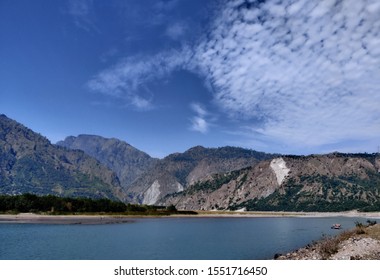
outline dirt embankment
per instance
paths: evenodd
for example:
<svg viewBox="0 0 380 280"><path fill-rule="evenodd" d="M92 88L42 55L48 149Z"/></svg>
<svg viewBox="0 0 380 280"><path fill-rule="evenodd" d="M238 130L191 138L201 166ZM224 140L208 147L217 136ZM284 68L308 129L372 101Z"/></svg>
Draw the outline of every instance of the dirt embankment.
<svg viewBox="0 0 380 280"><path fill-rule="evenodd" d="M288 253L285 255L276 255L274 259L285 260L380 260L380 225L378 224L366 226L364 225L358 224L354 230L346 231L334 237L326 237L319 241L293 252Z"/></svg>

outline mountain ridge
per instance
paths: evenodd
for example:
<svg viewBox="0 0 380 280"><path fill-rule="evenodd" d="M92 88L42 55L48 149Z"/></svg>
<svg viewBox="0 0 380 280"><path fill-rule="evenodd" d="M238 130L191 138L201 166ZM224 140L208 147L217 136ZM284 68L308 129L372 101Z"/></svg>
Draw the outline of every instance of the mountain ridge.
<svg viewBox="0 0 380 280"><path fill-rule="evenodd" d="M120 184L116 174L99 163L98 161L81 151L75 151L71 150L51 144L49 140L21 124L9 118L4 114L0 116L0 192L4 194L18 194L27 192L41 195L51 194L65 196L80 196L96 198L102 198L119 199L121 194Z"/></svg>
<svg viewBox="0 0 380 280"><path fill-rule="evenodd" d="M206 148L201 146L195 146L182 153L174 153L169 155L161 160L150 170L149 170L133 183L128 189L131 201L149 204L154 204L167 195L185 190L188 186L213 174L232 171L257 164L261 160L275 157L275 155L237 147Z"/></svg>
<svg viewBox="0 0 380 280"><path fill-rule="evenodd" d="M96 135L81 134L77 136L68 136L65 140L57 142L57 146L62 146L71 149L75 149L83 151L87 154L95 158L110 169L114 171L117 175L123 188L125 188L129 185L157 162L157 159L151 157L146 153L137 149L126 142L115 138L107 138Z"/></svg>
<svg viewBox="0 0 380 280"><path fill-rule="evenodd" d="M79 196L100 197L119 199L126 203L138 203L167 206L174 205L179 209L190 210L220 210L323 211L340 211L358 209L363 211L380 209L380 155L361 153L339 153L303 155L288 155L272 154L236 147L206 148L202 146L195 146L182 153L173 153L162 159L155 159L125 142L117 139L85 134L68 137L57 145L52 145L47 138L0 114L0 193L15 194L29 192L37 194L51 194L75 197Z"/></svg>
<svg viewBox="0 0 380 280"><path fill-rule="evenodd" d="M334 153L325 155L295 156L283 156L269 160L265 160L254 166L244 169L228 173L215 175L210 179L198 182L192 185L185 191L164 197L159 203L165 205L174 205L179 209L225 210L286 211L342 211L355 209L370 210L380 210L380 158L378 154L351 154Z"/></svg>

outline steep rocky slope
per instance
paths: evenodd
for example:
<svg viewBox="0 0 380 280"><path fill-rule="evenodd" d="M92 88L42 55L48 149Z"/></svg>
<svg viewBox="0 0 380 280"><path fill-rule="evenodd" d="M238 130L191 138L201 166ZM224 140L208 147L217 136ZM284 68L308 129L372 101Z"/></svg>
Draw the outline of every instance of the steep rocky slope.
<svg viewBox="0 0 380 280"><path fill-rule="evenodd" d="M233 171L246 167L255 165L262 160L273 158L273 155L235 147L207 148L198 146L188 150L183 153L172 154L161 160L150 170L146 172L127 189L129 196L129 200L147 204L154 204L164 197L169 194L180 192L196 182L210 178L214 174Z"/></svg>
<svg viewBox="0 0 380 280"><path fill-rule="evenodd" d="M380 158L375 154L343 154L336 153L325 155L297 156L284 156L260 162L254 166L244 169L227 173L214 175L211 179L207 178L196 183L180 193L172 194L161 199L160 203L167 205L173 204L180 209L199 209L210 210L214 209L241 210L314 211L341 211L354 209L369 210L380 209Z"/></svg>
<svg viewBox="0 0 380 280"><path fill-rule="evenodd" d="M81 151L75 151L53 145L44 137L36 133L15 121L8 118L4 115L0 115L0 193L5 194L18 194L23 193L46 194L52 194L66 196L82 196L96 198L104 197L113 199L117 199L121 197L121 191L119 182L116 174L99 163L98 161Z"/></svg>
<svg viewBox="0 0 380 280"><path fill-rule="evenodd" d="M147 154L137 149L125 142L114 138L105 138L100 136L90 135L80 135L77 137L71 136L62 141L58 142L57 145L63 146L72 149L79 149L98 160L116 173L123 187L127 187L146 171L152 168L158 160L151 157Z"/></svg>

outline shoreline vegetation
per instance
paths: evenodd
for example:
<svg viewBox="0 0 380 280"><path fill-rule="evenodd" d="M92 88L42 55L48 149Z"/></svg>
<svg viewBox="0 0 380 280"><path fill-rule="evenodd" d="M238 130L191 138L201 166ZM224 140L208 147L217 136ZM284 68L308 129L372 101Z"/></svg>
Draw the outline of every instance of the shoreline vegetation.
<svg viewBox="0 0 380 280"><path fill-rule="evenodd" d="M0 223L34 223L57 224L99 224L120 223L131 222L133 218L154 217L197 217L201 218L214 217L244 217L249 218L272 217L297 217L301 218L316 217L358 217L370 219L380 219L380 212L360 212L356 210L341 212L292 212L288 211L284 212L280 211L190 211L178 210L172 205L167 207L161 206L126 204L119 202L106 199L99 199L58 197L50 195L44 196L39 196L32 194L24 194L15 196L5 195L0 195Z"/></svg>
<svg viewBox="0 0 380 280"><path fill-rule="evenodd" d="M55 220L51 217L67 216L76 217L83 216L87 219L89 216L93 220L97 217L103 217L108 216L114 219L126 216L163 216L179 214L184 215L196 215L197 213L193 211L179 211L172 205L167 207L162 206L127 204L119 201L115 201L108 199L75 198L52 196L54 195L40 196L32 194L24 194L15 196L5 195L0 195L0 214L8 214L7 219L14 221L10 218L14 215L16 221L21 219L26 221L30 219L23 217L27 214L32 215L38 219L33 219L33 221ZM0 218L0 222L6 218ZM20 216L16 214L24 213Z"/></svg>

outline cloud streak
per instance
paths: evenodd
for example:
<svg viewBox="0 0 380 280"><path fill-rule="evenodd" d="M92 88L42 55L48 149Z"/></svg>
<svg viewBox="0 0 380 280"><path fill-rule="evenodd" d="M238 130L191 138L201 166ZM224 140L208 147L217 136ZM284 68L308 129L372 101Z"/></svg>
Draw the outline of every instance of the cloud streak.
<svg viewBox="0 0 380 280"><path fill-rule="evenodd" d="M190 51L185 52L184 50L179 53L174 50L161 53L150 57L140 56L134 56L126 58L114 66L99 73L95 76L87 83L87 87L93 91L124 100L129 104L140 110L152 109L153 105L153 97L149 89L149 84L164 78L170 75L174 71L184 67L188 62L191 55Z"/></svg>
<svg viewBox="0 0 380 280"><path fill-rule="evenodd" d="M206 119L209 115L208 113L202 105L198 103L193 103L190 105L191 109L197 114L195 116L191 118L191 125L190 129L194 131L200 132L204 134L208 132L210 125L208 121Z"/></svg>
<svg viewBox="0 0 380 280"><path fill-rule="evenodd" d="M99 32L99 30L96 26L94 22L94 6L93 0L71 0L68 2L68 6L67 13L73 17L74 22L76 26L88 32L92 31L93 30L97 32Z"/></svg>

